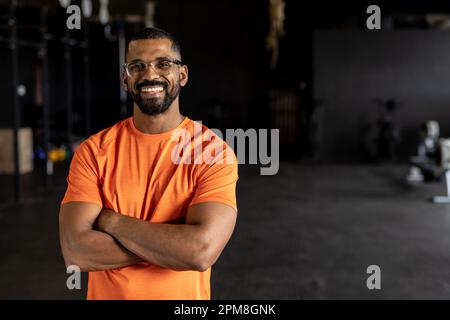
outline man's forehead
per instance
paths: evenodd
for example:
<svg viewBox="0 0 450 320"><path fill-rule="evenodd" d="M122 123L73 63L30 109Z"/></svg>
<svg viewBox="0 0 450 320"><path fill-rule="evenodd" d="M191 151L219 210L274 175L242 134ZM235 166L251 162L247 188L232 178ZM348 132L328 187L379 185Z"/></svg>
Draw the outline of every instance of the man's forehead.
<svg viewBox="0 0 450 320"><path fill-rule="evenodd" d="M172 50L172 42L168 39L139 39L139 40L130 41L128 50L127 55L128 60L135 59L151 59L151 58L164 56L168 57L179 58L179 53Z"/></svg>

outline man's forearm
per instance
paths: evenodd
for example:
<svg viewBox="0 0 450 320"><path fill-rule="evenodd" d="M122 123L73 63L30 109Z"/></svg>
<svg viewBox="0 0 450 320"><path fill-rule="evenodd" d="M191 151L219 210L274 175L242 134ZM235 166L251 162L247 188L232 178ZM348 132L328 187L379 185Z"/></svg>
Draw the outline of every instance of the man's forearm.
<svg viewBox="0 0 450 320"><path fill-rule="evenodd" d="M143 260L125 248L110 235L104 232L95 230L90 230L79 234L78 238L65 246L66 265L78 265L82 271L98 271L118 268L135 264Z"/></svg>
<svg viewBox="0 0 450 320"><path fill-rule="evenodd" d="M127 216L107 210L104 210L100 213L98 226L99 230L105 231L119 241L126 248L138 256L147 261L163 267L175 270L194 270L203 271L209 267L208 263L204 263L203 257L207 254L205 239L202 238L202 232L199 226L186 224L162 224L152 223Z"/></svg>

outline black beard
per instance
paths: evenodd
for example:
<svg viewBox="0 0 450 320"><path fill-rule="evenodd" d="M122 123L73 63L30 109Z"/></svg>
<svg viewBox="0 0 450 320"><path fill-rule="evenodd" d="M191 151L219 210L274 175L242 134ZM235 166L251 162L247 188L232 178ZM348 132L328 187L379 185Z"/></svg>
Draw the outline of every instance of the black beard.
<svg viewBox="0 0 450 320"><path fill-rule="evenodd" d="M179 82L175 84L174 88L171 92L167 91L168 87L166 83L163 83L155 81L145 81L137 85L134 92L130 91L129 92L133 100L139 108L143 113L148 115L153 116L166 112L169 108L173 102L178 96L180 91L180 86ZM165 91L164 97L161 102L158 102L158 98L144 99L141 96L140 92L140 88L149 85L162 85Z"/></svg>

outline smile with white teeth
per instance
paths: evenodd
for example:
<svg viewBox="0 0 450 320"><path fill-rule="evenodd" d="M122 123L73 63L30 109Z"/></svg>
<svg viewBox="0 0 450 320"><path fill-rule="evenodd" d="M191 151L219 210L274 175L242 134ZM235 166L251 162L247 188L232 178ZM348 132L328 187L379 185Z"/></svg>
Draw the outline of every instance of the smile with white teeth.
<svg viewBox="0 0 450 320"><path fill-rule="evenodd" d="M141 92L150 93L156 93L161 92L165 89L163 87L159 86L156 86L152 87L144 87L140 89Z"/></svg>

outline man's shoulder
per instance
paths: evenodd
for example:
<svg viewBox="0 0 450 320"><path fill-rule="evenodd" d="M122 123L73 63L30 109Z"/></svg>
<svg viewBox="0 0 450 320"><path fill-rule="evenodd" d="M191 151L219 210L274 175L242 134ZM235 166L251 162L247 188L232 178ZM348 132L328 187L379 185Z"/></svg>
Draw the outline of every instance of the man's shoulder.
<svg viewBox="0 0 450 320"><path fill-rule="evenodd" d="M123 134L125 128L129 119L128 118L118 122L112 126L104 129L90 136L80 143L79 147L78 147L77 151L82 151L87 149L95 154L97 154L100 150L104 149L109 145L115 141L119 135Z"/></svg>

